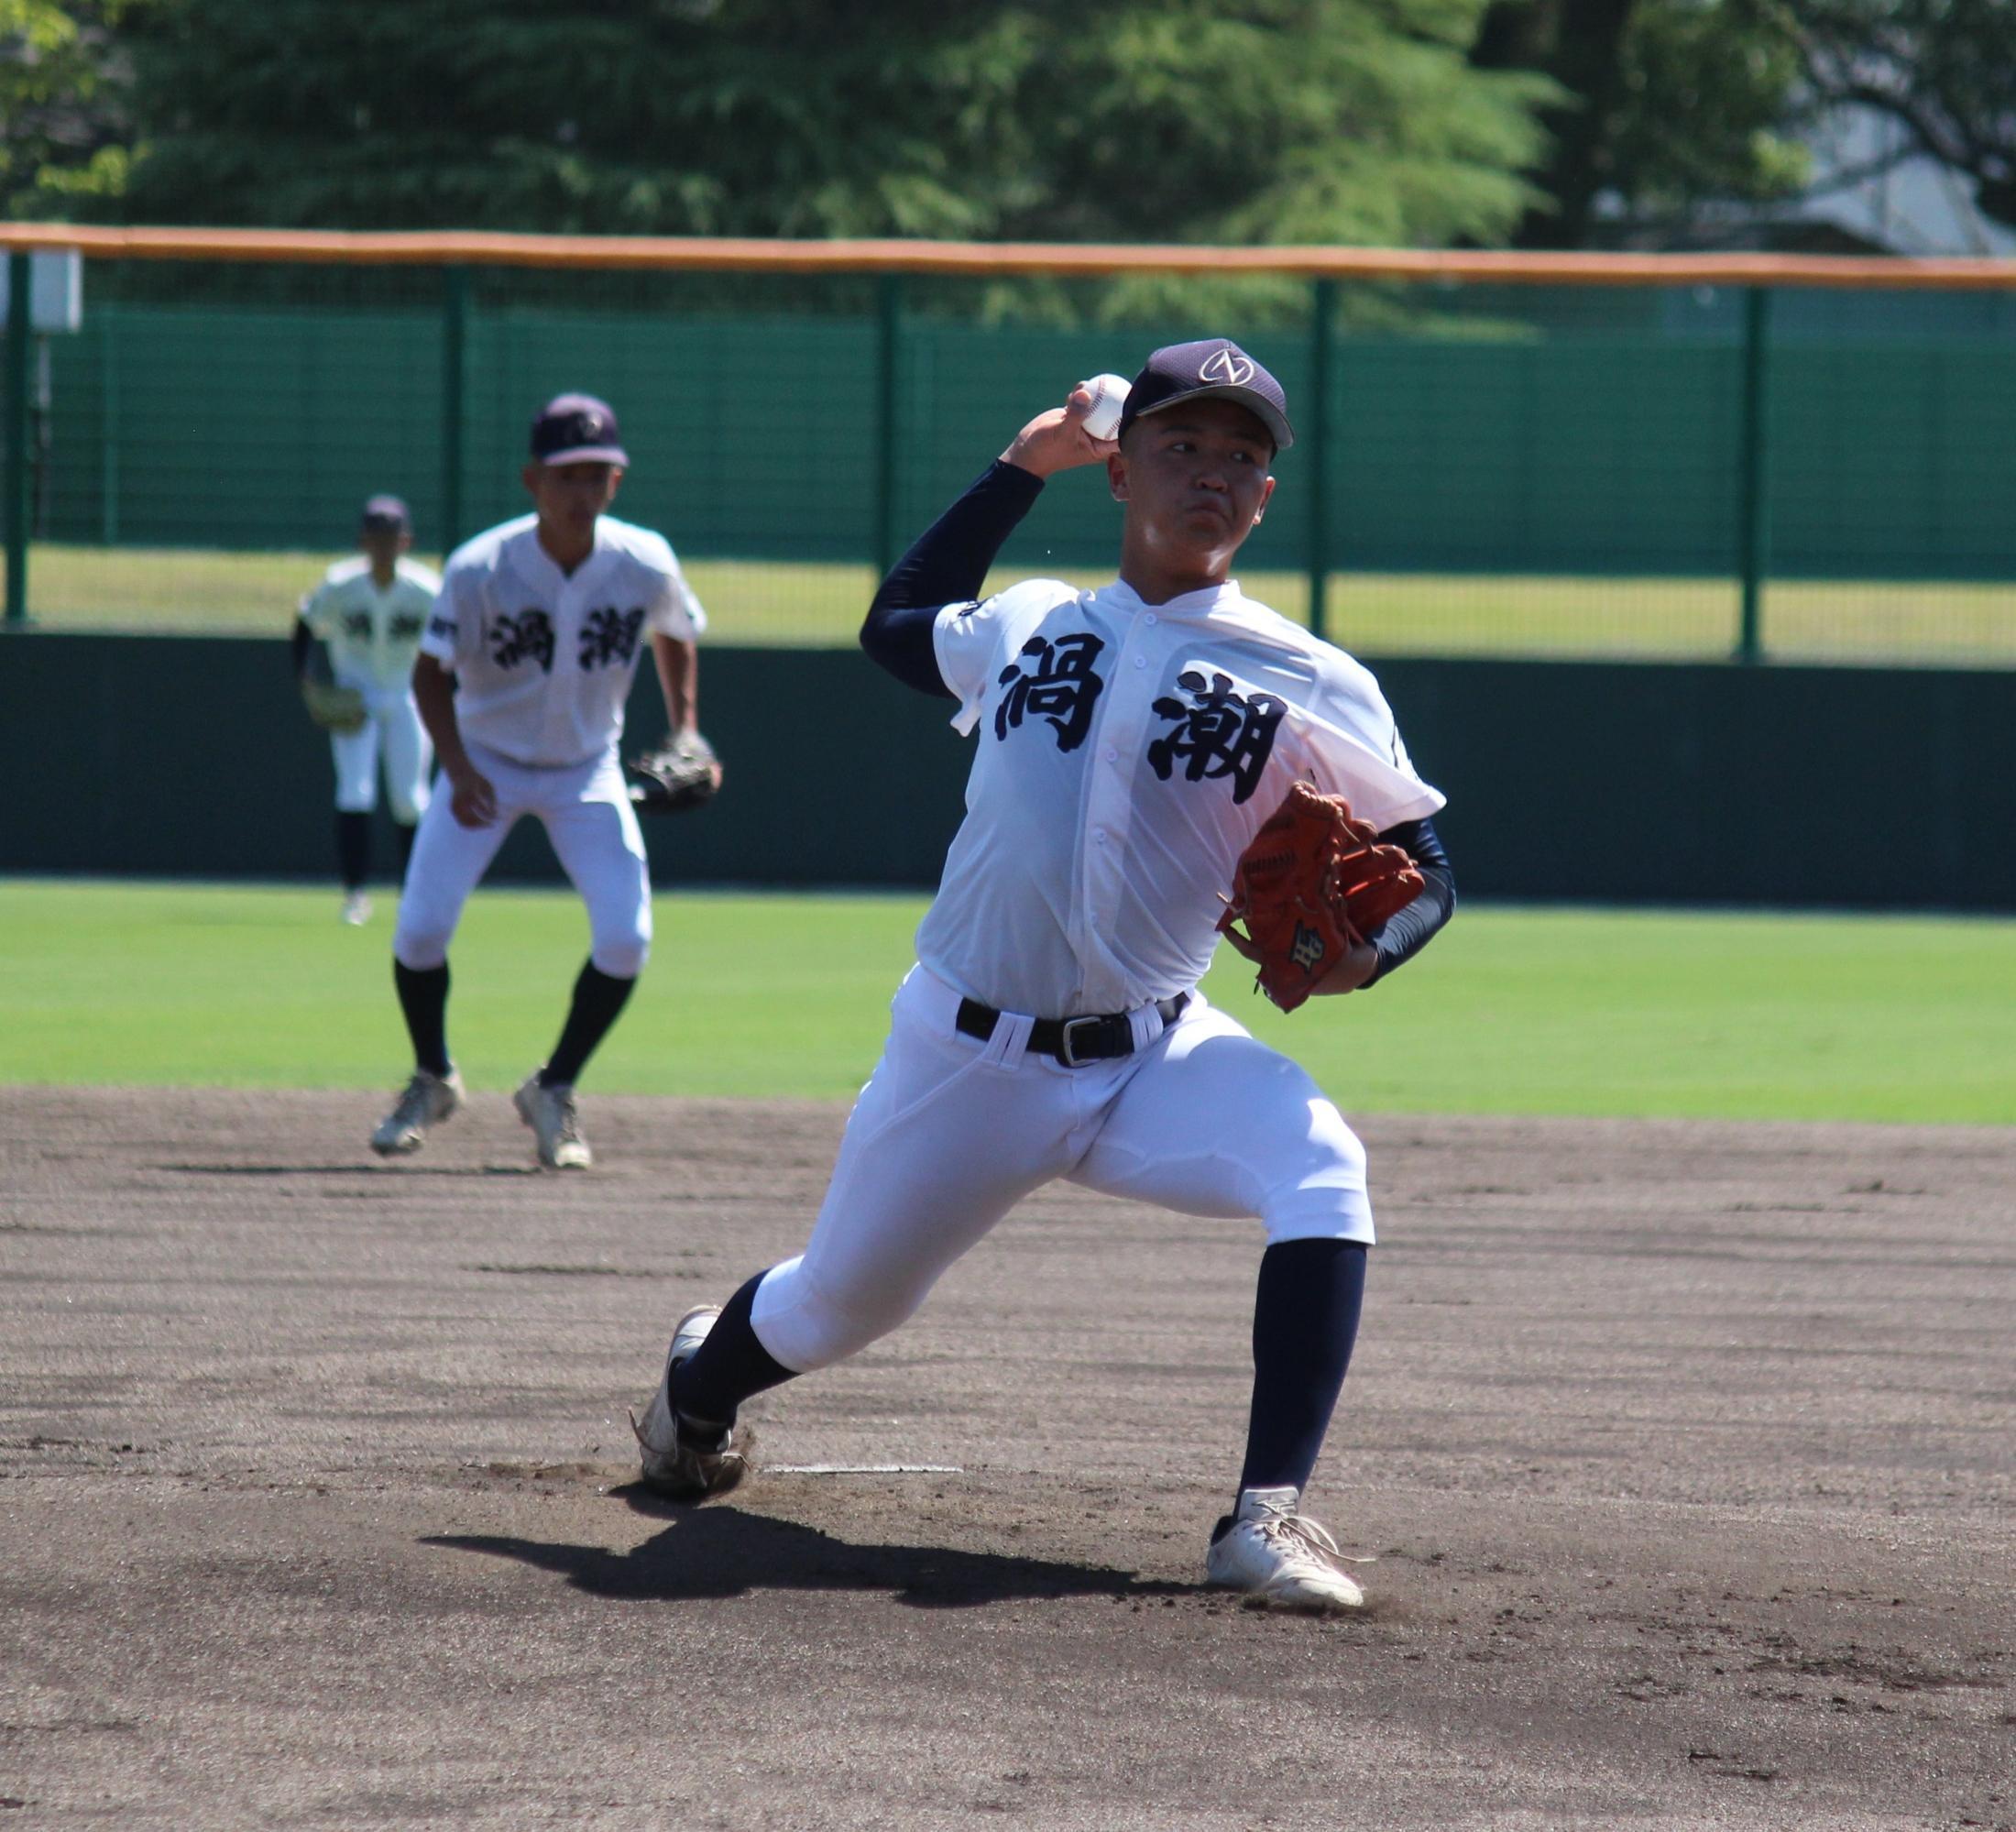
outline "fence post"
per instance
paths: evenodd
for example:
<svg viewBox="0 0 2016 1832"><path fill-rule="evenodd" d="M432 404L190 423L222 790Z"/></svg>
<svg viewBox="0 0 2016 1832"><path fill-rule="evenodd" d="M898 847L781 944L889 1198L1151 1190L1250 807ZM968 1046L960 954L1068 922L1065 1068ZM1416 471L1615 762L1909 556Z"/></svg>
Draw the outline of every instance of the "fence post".
<svg viewBox="0 0 2016 1832"><path fill-rule="evenodd" d="M1330 568L1330 459L1331 386L1337 282L1327 277L1313 280L1309 361L1310 405L1302 439L1307 450L1307 561L1309 582L1309 629L1320 640L1327 635L1327 602Z"/></svg>
<svg viewBox="0 0 2016 1832"><path fill-rule="evenodd" d="M1746 291L1744 303L1739 472L1739 560L1741 571L1741 618L1737 660L1751 664L1762 660L1761 593L1769 565L1769 288L1754 285Z"/></svg>
<svg viewBox="0 0 2016 1832"><path fill-rule="evenodd" d="M898 378L902 301L902 276L894 271L883 273L878 282L875 425L875 466L873 552L878 577L886 576L899 555L900 532L896 526L897 509Z"/></svg>
<svg viewBox="0 0 2016 1832"><path fill-rule="evenodd" d="M31 294L30 254L21 249L8 254L8 310L5 345L5 423L0 437L5 448L5 627L22 629L27 621L27 584L31 483L27 463Z"/></svg>
<svg viewBox="0 0 2016 1832"><path fill-rule="evenodd" d="M98 311L101 387L101 422L100 536L103 545L115 545L120 538L120 503L121 378L117 345L117 307Z"/></svg>
<svg viewBox="0 0 2016 1832"><path fill-rule="evenodd" d="M449 264L443 269L441 477L441 551L444 558L459 543L463 521L463 498L469 271L466 265Z"/></svg>

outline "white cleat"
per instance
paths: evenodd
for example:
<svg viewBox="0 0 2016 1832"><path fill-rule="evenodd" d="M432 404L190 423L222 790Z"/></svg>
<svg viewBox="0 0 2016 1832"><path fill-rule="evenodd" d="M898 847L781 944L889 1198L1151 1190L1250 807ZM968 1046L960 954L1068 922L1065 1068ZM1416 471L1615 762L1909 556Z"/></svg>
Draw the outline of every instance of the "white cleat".
<svg viewBox="0 0 2016 1832"><path fill-rule="evenodd" d="M1244 1592L1251 1605L1311 1612L1348 1611L1364 1607L1364 1590L1342 1567L1343 1556L1327 1529L1298 1513L1299 1494L1293 1486L1243 1490L1234 1514L1210 1547L1205 1565L1210 1583Z"/></svg>
<svg viewBox="0 0 2016 1832"><path fill-rule="evenodd" d="M749 1471L751 1437L745 1430L696 1428L694 1421L682 1421L672 1406L669 1387L673 1369L699 1348L720 1313L718 1306L707 1305L687 1311L675 1327L660 1381L641 1422L633 1411L630 1419L640 1446L641 1480L645 1486L673 1499L693 1502L733 1489Z"/></svg>
<svg viewBox="0 0 2016 1832"><path fill-rule="evenodd" d="M368 894L361 889L345 893L341 908L341 920L348 926L362 926L368 921L372 913L372 905Z"/></svg>
<svg viewBox="0 0 2016 1832"><path fill-rule="evenodd" d="M539 1162L547 1168L563 1169L589 1168L593 1161L590 1148L580 1131L572 1085L542 1086L536 1070L514 1092L513 1103L522 1121L535 1135Z"/></svg>
<svg viewBox="0 0 2016 1832"><path fill-rule="evenodd" d="M461 1107L464 1090L459 1075L452 1068L445 1078L417 1069L389 1114L380 1124L370 1138L371 1148L382 1157L407 1155L420 1149L428 1129L452 1116Z"/></svg>

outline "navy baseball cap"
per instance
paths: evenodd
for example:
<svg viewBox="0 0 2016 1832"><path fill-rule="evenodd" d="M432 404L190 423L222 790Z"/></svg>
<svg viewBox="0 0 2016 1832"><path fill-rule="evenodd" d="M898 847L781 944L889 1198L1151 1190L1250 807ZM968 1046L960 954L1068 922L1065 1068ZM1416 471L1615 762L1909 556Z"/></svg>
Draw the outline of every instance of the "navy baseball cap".
<svg viewBox="0 0 2016 1832"><path fill-rule="evenodd" d="M1214 398L1233 400L1252 411L1268 430L1278 451L1295 443L1283 389L1273 376L1236 345L1221 337L1157 348L1134 379L1115 434L1122 439L1137 418L1189 400Z"/></svg>
<svg viewBox="0 0 2016 1832"><path fill-rule="evenodd" d="M390 494L378 494L367 499L362 508L360 519L363 528L369 530L389 530L411 531L411 521L408 506L402 499Z"/></svg>
<svg viewBox="0 0 2016 1832"><path fill-rule="evenodd" d="M558 395L545 404L533 422L531 433L531 457L548 466L582 462L601 462L620 466L629 465L613 410L599 399L578 392Z"/></svg>

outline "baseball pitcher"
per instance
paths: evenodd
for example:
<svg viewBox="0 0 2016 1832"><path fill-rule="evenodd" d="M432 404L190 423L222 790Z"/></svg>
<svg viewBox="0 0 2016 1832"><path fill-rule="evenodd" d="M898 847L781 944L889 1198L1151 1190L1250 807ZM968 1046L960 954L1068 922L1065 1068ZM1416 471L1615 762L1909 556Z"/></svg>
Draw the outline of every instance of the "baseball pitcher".
<svg viewBox="0 0 2016 1832"><path fill-rule="evenodd" d="M1034 419L882 582L861 635L870 655L908 685L954 703L953 726L977 741L966 806L880 1061L853 1112L805 1250L680 1320L638 1431L644 1482L689 1501L726 1490L749 1468L737 1410L751 1395L850 1355L904 1322L948 1267L1026 1194L1057 1178L1195 1215L1257 1221L1263 1236L1253 1334L1255 1376L1243 1470L1205 1552L1206 1575L1264 1604L1313 1610L1355 1607L1363 1596L1332 1537L1300 1507L1354 1344L1373 1225L1364 1149L1337 1108L1296 1063L1261 1044L1198 992L1236 884L1244 940L1282 1004L1364 990L1411 960L1453 911L1453 876L1430 820L1444 798L1418 774L1372 674L1243 592L1229 569L1273 496L1272 459L1293 437L1281 387L1237 345L1217 338L1156 350L1133 380L1112 438L1089 429L1090 390ZM1119 578L1096 591L1042 578L980 598L992 560L1055 472L1096 462L1123 510Z"/></svg>

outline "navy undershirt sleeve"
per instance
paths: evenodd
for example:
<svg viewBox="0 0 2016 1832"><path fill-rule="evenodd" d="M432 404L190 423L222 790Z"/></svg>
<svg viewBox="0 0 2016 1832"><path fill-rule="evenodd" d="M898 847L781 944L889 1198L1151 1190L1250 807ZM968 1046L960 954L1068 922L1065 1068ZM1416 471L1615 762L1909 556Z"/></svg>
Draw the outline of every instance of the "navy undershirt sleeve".
<svg viewBox="0 0 2016 1832"><path fill-rule="evenodd" d="M1360 989L1371 986L1415 956L1449 920L1456 906L1453 874L1443 845L1427 817L1397 825L1378 834L1379 841L1400 846L1415 860L1426 883L1423 891L1408 905L1370 935L1378 955L1377 966Z"/></svg>
<svg viewBox="0 0 2016 1832"><path fill-rule="evenodd" d="M1045 480L1015 466L997 459L914 543L878 587L859 638L871 659L900 680L923 692L957 698L940 676L932 636L938 614L947 605L975 601L1001 546L1035 503Z"/></svg>

